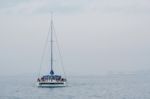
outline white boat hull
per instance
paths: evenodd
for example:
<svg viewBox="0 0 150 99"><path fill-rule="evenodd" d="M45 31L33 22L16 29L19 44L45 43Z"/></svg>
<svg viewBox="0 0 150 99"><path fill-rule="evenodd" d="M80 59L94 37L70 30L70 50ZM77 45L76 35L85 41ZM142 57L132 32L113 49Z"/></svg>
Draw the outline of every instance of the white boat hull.
<svg viewBox="0 0 150 99"><path fill-rule="evenodd" d="M40 87L65 87L66 86L66 82L60 83L50 82L46 82L42 83L44 82L40 83L42 82L37 82L37 86Z"/></svg>

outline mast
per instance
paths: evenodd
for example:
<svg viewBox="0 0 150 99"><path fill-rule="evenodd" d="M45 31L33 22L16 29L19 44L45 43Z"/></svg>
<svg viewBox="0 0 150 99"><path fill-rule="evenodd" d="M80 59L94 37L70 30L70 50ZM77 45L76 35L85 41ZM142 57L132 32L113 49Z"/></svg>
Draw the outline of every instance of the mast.
<svg viewBox="0 0 150 99"><path fill-rule="evenodd" d="M52 14L51 12L51 38L50 43L51 47L50 50L51 48L50 54L51 52L51 57L50 55L51 61L50 59L51 63L51 67L50 74L53 75L54 75L53 66L53 21L52 17L53 19Z"/></svg>

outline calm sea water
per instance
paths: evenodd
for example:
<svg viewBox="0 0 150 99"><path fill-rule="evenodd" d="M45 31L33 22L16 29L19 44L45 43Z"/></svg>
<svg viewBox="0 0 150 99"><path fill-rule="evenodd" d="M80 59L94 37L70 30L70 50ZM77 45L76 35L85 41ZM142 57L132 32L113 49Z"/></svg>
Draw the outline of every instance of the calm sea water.
<svg viewBox="0 0 150 99"><path fill-rule="evenodd" d="M89 76L75 77L76 76L69 77L69 85L68 87L58 88L37 88L35 85L36 78L34 77L1 77L0 82L0 99L150 99L150 76L128 75L116 75L112 76L95 76L87 77Z"/></svg>

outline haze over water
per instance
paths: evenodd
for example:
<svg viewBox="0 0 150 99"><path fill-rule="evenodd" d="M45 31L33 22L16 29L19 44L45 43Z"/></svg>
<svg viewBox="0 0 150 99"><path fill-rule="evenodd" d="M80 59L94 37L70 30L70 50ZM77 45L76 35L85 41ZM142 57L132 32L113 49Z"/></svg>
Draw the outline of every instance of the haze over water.
<svg viewBox="0 0 150 99"><path fill-rule="evenodd" d="M103 1L99 0L91 0L93 1L85 0L75 0L77 1L69 0L54 1L52 0L23 0L19 1L13 0L10 1L6 0L4 1L0 1L0 61L0 75L8 75L33 74L37 74L41 58L43 48L46 40L51 18L50 12L53 11L53 18L54 24L62 54L64 62L65 69L68 75L97 75L106 74L110 72L115 72L132 73L132 72L149 70L150 60L150 45L149 47L150 38L150 1L146 0L107 0Z"/></svg>

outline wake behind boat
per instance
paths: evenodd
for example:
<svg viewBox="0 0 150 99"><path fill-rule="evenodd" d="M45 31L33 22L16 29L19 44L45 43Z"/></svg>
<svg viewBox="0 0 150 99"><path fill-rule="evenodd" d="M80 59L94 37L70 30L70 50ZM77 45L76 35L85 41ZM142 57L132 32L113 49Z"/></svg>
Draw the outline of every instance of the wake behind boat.
<svg viewBox="0 0 150 99"><path fill-rule="evenodd" d="M49 43L50 41L50 50L49 48L50 54L50 73L48 75L44 75L40 77L38 77L37 82L37 86L40 87L65 87L66 85L67 80L66 77L62 77L61 75L55 75L53 68L54 63L53 62L53 55L54 57L53 48L53 21L51 17L51 29L50 27L51 31L50 35L51 33L51 35Z"/></svg>

